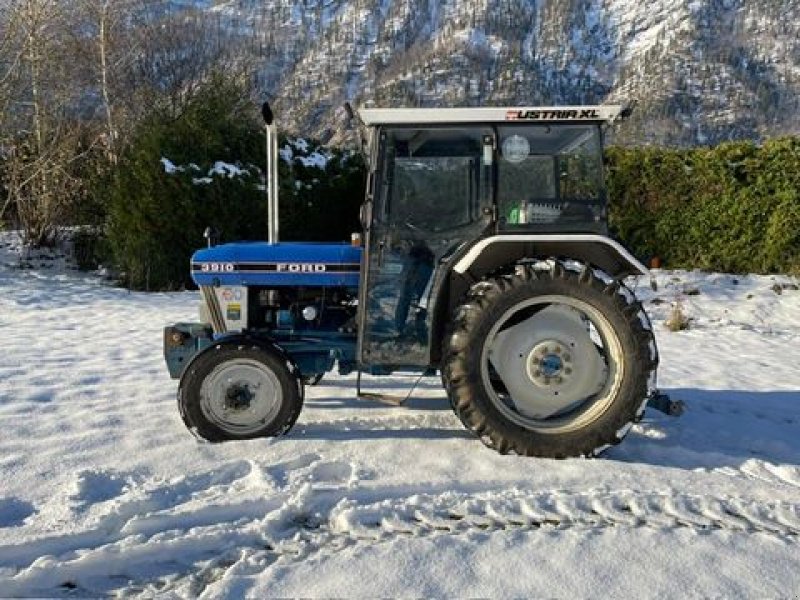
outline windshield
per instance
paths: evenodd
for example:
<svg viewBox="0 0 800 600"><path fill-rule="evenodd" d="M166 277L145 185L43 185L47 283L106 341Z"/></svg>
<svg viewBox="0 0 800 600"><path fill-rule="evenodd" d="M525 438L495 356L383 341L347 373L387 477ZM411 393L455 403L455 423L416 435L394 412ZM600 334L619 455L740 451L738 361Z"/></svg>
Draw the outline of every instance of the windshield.
<svg viewBox="0 0 800 600"><path fill-rule="evenodd" d="M497 196L501 227L538 228L557 230L592 230L603 227L605 198L600 128L596 125L512 125L499 127L498 177Z"/></svg>

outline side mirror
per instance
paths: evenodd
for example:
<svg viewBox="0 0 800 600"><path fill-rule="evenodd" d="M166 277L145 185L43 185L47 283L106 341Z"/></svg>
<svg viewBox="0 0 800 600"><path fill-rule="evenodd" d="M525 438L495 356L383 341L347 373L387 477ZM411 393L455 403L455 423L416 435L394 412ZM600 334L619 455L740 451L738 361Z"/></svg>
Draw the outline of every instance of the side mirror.
<svg viewBox="0 0 800 600"><path fill-rule="evenodd" d="M623 107L623 108L619 115L618 119L622 121L630 118L635 109L637 104L636 100Z"/></svg>
<svg viewBox="0 0 800 600"><path fill-rule="evenodd" d="M354 120L355 116L354 110L349 102L345 102L344 107L345 112L348 120L348 124L352 122Z"/></svg>

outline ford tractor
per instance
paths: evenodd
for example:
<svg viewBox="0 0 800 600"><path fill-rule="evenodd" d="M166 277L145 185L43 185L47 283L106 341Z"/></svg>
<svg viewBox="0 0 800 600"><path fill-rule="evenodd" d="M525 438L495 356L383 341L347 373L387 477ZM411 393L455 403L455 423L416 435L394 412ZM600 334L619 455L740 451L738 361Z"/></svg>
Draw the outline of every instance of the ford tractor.
<svg viewBox="0 0 800 600"><path fill-rule="evenodd" d="M656 389L657 348L649 318L625 281L630 276L649 276L648 269L608 235L602 140L606 128L626 115L619 105L545 108L370 109L355 115L368 162L367 188L361 214L364 240L353 244L278 242L277 134L267 106L269 239L264 242L209 244L191 257L192 276L202 294L202 323L178 323L164 329L165 358L172 378L180 379L177 402L185 424L197 436L213 442L283 435L294 426L303 405L304 387L336 367L340 374L358 373L357 395L376 399L361 392L361 374L386 375L396 372L439 373L452 409L467 429L497 452L546 457L592 456L621 441L649 403L665 404Z"/></svg>

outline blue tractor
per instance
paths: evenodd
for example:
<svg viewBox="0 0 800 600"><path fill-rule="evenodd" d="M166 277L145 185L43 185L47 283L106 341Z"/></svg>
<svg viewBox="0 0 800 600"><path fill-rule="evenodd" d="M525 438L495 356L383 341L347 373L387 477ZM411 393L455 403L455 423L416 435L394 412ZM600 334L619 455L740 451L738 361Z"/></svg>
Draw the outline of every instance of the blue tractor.
<svg viewBox="0 0 800 600"><path fill-rule="evenodd" d="M375 109L360 111L358 120L370 167L362 213L363 245L277 242L277 140L268 110L270 234L267 242L212 245L193 254L192 276L202 293L204 322L176 324L165 328L165 354L171 377L179 378L178 407L189 430L214 442L282 435L290 430L302 409L304 385L336 367L340 373L388 374L397 371L440 372L453 411L483 443L502 453L554 457L597 454L619 442L658 394L655 386L658 355L650 320L623 279L649 273L644 266L608 235L602 141L605 128L625 116L622 106L541 108Z"/></svg>

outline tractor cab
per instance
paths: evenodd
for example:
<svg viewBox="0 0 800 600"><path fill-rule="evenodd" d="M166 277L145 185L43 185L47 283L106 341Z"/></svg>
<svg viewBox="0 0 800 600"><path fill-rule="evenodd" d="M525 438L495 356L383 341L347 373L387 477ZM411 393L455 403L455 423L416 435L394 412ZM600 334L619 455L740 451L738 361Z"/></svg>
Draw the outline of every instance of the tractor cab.
<svg viewBox="0 0 800 600"><path fill-rule="evenodd" d="M426 367L441 354L437 343L442 334L441 315L434 310L438 300L449 304L448 285L454 276L452 266L482 239L519 234L607 234L602 145L603 128L619 118L621 106L568 109L456 109L448 110L412 109L362 110L362 120L371 127L370 182L366 203L366 258L362 275L362 301L367 308L361 314L359 358L363 365L397 368Z"/></svg>

